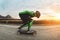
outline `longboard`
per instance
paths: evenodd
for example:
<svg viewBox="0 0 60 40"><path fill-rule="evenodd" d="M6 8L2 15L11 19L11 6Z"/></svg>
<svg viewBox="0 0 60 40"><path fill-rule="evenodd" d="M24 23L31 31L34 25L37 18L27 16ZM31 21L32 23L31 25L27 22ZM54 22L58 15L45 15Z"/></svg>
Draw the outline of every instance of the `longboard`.
<svg viewBox="0 0 60 40"><path fill-rule="evenodd" d="M36 35L38 33L34 30L30 30L28 33L27 30L19 30L18 29L17 34L23 34L32 35Z"/></svg>

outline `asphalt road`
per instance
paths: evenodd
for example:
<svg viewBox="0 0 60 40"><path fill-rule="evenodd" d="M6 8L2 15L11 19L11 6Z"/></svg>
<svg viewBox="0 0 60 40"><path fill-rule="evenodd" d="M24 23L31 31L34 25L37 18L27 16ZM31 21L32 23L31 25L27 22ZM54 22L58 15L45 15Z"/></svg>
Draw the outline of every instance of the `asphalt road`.
<svg viewBox="0 0 60 40"><path fill-rule="evenodd" d="M17 30L19 29L16 29L20 26L18 25L10 25L4 24L0 24L0 40L60 40L60 25L47 26L39 26L33 25L31 29L36 30L37 31L37 35L34 36L30 35L23 35L25 34L21 35L17 35Z"/></svg>

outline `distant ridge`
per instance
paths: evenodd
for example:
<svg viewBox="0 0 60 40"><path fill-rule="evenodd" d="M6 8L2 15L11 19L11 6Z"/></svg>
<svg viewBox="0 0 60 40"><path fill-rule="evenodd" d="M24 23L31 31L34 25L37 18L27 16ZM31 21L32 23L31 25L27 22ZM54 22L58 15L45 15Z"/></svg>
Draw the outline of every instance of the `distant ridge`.
<svg viewBox="0 0 60 40"><path fill-rule="evenodd" d="M0 19L13 19L10 15L4 16L0 15Z"/></svg>

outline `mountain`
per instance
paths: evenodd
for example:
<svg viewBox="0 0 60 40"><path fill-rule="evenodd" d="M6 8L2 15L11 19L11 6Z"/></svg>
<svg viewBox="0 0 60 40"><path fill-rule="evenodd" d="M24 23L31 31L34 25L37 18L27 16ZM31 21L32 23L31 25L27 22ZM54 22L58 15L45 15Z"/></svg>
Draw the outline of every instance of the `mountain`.
<svg viewBox="0 0 60 40"><path fill-rule="evenodd" d="M0 19L13 19L10 15L4 16L0 15Z"/></svg>
<svg viewBox="0 0 60 40"><path fill-rule="evenodd" d="M12 19L13 18L9 15L8 15L4 18L8 19Z"/></svg>
<svg viewBox="0 0 60 40"><path fill-rule="evenodd" d="M0 19L4 19L5 17L1 15L0 14Z"/></svg>

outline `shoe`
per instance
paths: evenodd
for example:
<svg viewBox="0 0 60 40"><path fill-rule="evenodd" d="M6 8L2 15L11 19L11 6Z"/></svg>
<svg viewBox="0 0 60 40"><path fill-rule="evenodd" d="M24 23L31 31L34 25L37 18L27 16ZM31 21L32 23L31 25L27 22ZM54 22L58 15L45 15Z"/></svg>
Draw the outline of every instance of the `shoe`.
<svg viewBox="0 0 60 40"><path fill-rule="evenodd" d="M27 31L27 33L30 33L30 31Z"/></svg>
<svg viewBox="0 0 60 40"><path fill-rule="evenodd" d="M20 29L20 28L21 27L17 28Z"/></svg>
<svg viewBox="0 0 60 40"><path fill-rule="evenodd" d="M20 29L17 31L20 32L22 30Z"/></svg>

